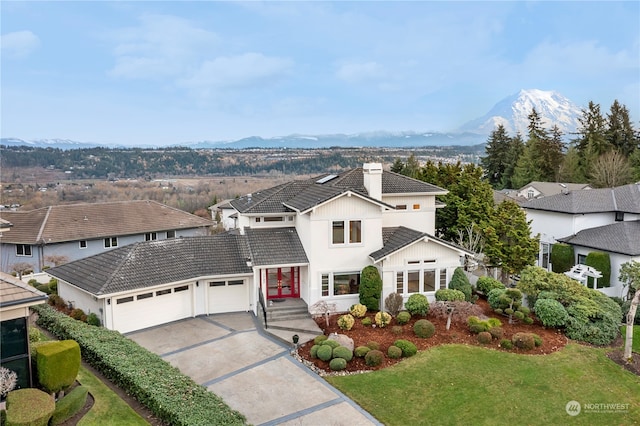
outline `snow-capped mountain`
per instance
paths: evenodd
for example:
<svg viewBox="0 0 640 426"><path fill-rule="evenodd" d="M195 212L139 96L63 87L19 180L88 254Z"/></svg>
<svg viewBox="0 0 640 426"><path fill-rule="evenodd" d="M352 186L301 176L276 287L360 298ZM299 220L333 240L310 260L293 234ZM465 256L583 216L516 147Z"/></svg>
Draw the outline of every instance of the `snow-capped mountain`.
<svg viewBox="0 0 640 426"><path fill-rule="evenodd" d="M459 130L487 135L496 128L499 124L503 124L509 134L514 135L518 132L526 136L529 122L528 116L534 107L541 117L546 129L550 129L555 123L565 135L575 132L579 125L578 119L581 115L581 108L562 95L554 91L546 91L535 89L527 89L505 98L497 103L486 115L466 123Z"/></svg>

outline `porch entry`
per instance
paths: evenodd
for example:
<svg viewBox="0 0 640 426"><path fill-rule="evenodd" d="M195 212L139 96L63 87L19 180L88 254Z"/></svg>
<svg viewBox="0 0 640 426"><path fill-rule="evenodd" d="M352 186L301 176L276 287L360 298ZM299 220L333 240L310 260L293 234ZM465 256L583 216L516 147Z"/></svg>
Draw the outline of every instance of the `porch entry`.
<svg viewBox="0 0 640 426"><path fill-rule="evenodd" d="M300 267L285 267L283 268L270 268L266 270L267 299L292 298L300 298Z"/></svg>

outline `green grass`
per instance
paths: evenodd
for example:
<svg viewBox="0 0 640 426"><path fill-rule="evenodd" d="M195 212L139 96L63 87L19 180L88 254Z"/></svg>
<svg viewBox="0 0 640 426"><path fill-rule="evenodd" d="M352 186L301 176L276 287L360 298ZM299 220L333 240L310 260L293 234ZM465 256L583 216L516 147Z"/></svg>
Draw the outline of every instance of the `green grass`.
<svg viewBox="0 0 640 426"><path fill-rule="evenodd" d="M632 352L640 353L640 325L634 325L633 330ZM621 329L621 334L623 339L625 338L626 334L626 326L622 326Z"/></svg>
<svg viewBox="0 0 640 426"><path fill-rule="evenodd" d="M140 416L124 401L106 385L81 365L77 380L84 386L86 386L95 400L94 404L87 414L78 422L78 426L99 425L146 425L150 424Z"/></svg>
<svg viewBox="0 0 640 426"><path fill-rule="evenodd" d="M606 357L606 350L570 344L560 351L547 356L527 356L462 345L444 345L425 351L390 368L367 374L327 377L328 381L386 425L431 424L446 425L473 424L561 424L566 423L592 425L636 424L640 416L640 378L623 369ZM608 403L629 404L627 413L581 413L575 417L570 417L565 410L566 403L573 400L585 404Z"/></svg>

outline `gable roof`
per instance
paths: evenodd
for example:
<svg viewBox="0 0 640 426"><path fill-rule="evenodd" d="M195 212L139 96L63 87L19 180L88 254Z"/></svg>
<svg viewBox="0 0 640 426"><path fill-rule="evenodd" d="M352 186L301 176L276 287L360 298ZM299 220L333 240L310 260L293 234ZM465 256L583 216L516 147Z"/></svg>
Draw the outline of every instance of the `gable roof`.
<svg viewBox="0 0 640 426"><path fill-rule="evenodd" d="M542 195L540 196L549 196L559 194L568 191L575 191L593 188L589 184L583 183L569 183L549 182L533 181L519 189L518 192L521 192L530 187L532 187L539 191Z"/></svg>
<svg viewBox="0 0 640 426"><path fill-rule="evenodd" d="M574 235L558 239L558 241L573 245L577 245L613 253L618 253L631 256L640 256L640 221L625 221L583 230Z"/></svg>
<svg viewBox="0 0 640 426"><path fill-rule="evenodd" d="M573 191L564 194L560 194L531 200L521 206L526 209L549 211L573 214L598 213L605 212L620 212L640 214L640 184L630 184L628 185L612 188L607 188Z"/></svg>
<svg viewBox="0 0 640 426"><path fill-rule="evenodd" d="M22 305L26 304L29 306L37 305L47 300L48 296L44 293L10 275L0 271L0 309L18 305Z"/></svg>
<svg viewBox="0 0 640 426"><path fill-rule="evenodd" d="M287 264L307 264L309 262L302 244L295 229L291 227L289 228L281 228L259 229L245 228L245 232L247 237L252 263L257 266Z"/></svg>
<svg viewBox="0 0 640 426"><path fill-rule="evenodd" d="M308 179L289 182L232 200L231 205L241 213L252 214L286 213L296 211L305 211L350 191L381 205L391 208L393 207L381 201L370 197L364 186L364 176L362 168L355 168L337 175L325 174ZM446 194L447 191L434 185L391 172L384 171L382 175L382 195L399 194L421 194L430 193L436 195ZM324 179L334 175L334 178Z"/></svg>
<svg viewBox="0 0 640 426"><path fill-rule="evenodd" d="M213 222L172 207L148 200L100 203L87 203L51 206L26 212L19 211L1 212L0 216L13 224L12 231L2 235L2 242L20 244L55 243L163 231L207 227L213 225Z"/></svg>
<svg viewBox="0 0 640 426"><path fill-rule="evenodd" d="M426 233L407 228L403 226L391 227L383 228L382 232L383 240L383 247L369 255L372 259L376 262L424 238L427 238L446 246L469 255L473 255L473 253L459 246Z"/></svg>

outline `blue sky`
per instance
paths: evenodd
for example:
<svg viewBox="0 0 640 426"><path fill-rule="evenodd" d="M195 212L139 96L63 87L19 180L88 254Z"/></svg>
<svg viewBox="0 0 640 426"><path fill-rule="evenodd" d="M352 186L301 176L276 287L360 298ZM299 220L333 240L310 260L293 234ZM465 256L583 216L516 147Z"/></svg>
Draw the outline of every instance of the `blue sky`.
<svg viewBox="0 0 640 426"><path fill-rule="evenodd" d="M351 133L380 130L448 131L486 113L497 101L522 89L556 90L582 107L593 99L606 112L615 98L629 108L636 128L640 126L640 2L512 2L342 1L338 2L96 1L1 1L1 136L25 139L57 138L108 144L161 145L207 140L216 141L256 135L265 137L292 134Z"/></svg>

